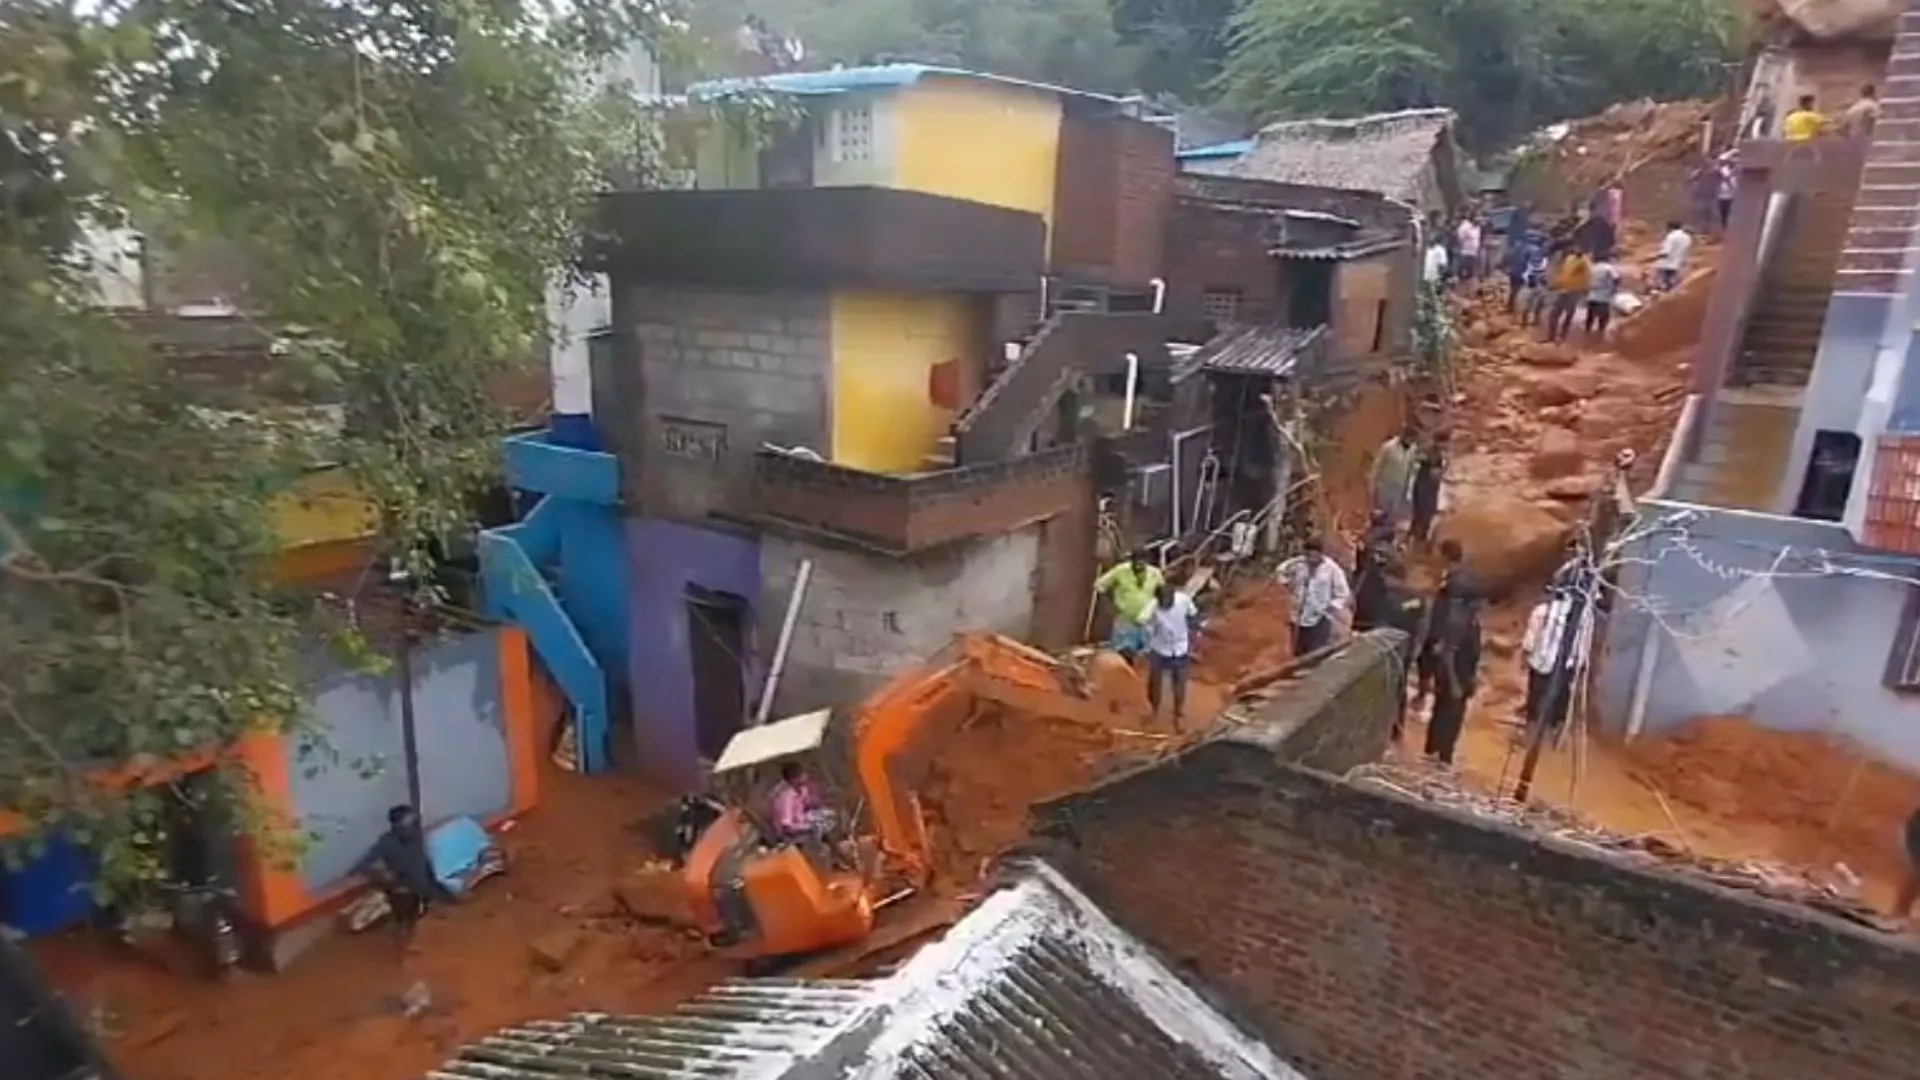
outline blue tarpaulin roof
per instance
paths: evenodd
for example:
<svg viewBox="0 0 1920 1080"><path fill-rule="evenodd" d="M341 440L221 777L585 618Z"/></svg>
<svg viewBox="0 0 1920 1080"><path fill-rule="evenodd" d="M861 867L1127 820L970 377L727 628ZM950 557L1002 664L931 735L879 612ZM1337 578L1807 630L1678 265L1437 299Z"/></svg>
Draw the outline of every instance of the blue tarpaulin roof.
<svg viewBox="0 0 1920 1080"><path fill-rule="evenodd" d="M1181 160L1232 158L1241 156L1251 150L1254 144L1253 139L1241 139L1178 151L1176 157Z"/></svg>
<svg viewBox="0 0 1920 1080"><path fill-rule="evenodd" d="M816 71L783 73L760 77L705 81L688 86L687 96L695 100L708 99L755 91L803 96L824 96L858 91L906 87L928 77L969 79L1088 99L1118 103L1121 99L1101 94L1003 76L919 63L894 63Z"/></svg>

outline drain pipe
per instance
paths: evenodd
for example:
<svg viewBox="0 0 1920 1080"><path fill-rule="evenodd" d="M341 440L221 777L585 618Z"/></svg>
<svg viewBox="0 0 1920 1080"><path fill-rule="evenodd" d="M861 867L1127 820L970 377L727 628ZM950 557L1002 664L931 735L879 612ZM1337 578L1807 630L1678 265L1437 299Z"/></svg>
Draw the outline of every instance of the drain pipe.
<svg viewBox="0 0 1920 1080"><path fill-rule="evenodd" d="M1136 403L1139 371L1139 359L1136 353L1130 352L1124 355L1128 365L1123 410L1122 425L1123 431L1132 429Z"/></svg>
<svg viewBox="0 0 1920 1080"><path fill-rule="evenodd" d="M803 560L800 564L782 622L774 653L770 660L760 699L756 709L753 726L763 726L769 719L774 698L794 636L800 611L808 589L813 568L813 560Z"/></svg>
<svg viewBox="0 0 1920 1080"><path fill-rule="evenodd" d="M1163 313L1166 290L1166 282L1164 278L1154 277L1150 283L1153 289L1153 298L1152 313L1158 315Z"/></svg>

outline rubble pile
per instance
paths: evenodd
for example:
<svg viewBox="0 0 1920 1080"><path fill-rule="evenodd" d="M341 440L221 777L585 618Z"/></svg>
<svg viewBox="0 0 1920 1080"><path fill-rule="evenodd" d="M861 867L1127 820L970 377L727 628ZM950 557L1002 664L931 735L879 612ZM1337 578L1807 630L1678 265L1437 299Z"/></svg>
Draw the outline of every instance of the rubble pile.
<svg viewBox="0 0 1920 1080"><path fill-rule="evenodd" d="M1676 870L1719 886L1754 893L1768 898L1806 906L1875 929L1891 929L1885 918L1859 896L1859 880L1843 864L1826 874L1777 861L1725 859L1696 853L1681 839L1669 833L1626 834L1608 828L1568 808L1544 802L1521 803L1467 786L1457 773L1428 763L1405 761L1364 766L1349 773L1347 779L1357 786L1389 792L1525 831L1630 866Z"/></svg>
<svg viewBox="0 0 1920 1080"><path fill-rule="evenodd" d="M1560 189L1574 194L1621 182L1648 164L1682 161L1696 153L1703 123L1713 114L1715 103L1703 101L1658 103L1646 99L1614 105L1600 114L1551 128L1538 151L1539 161Z"/></svg>

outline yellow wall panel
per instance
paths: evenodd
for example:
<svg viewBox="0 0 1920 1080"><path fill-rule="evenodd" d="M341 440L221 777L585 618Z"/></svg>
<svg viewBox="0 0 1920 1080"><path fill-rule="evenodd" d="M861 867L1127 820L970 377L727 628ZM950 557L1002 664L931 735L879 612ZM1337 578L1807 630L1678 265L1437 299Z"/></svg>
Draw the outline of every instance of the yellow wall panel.
<svg viewBox="0 0 1920 1080"><path fill-rule="evenodd" d="M869 471L898 473L921 471L925 458L948 429L954 414L933 404L929 389L933 367L949 360L963 361L973 342L972 307L964 295L844 292L834 295L831 320L832 361L832 462Z"/></svg>
<svg viewBox="0 0 1920 1080"><path fill-rule="evenodd" d="M901 188L1041 214L1051 229L1062 109L1059 98L1049 93L970 80L930 77L900 91L894 109L897 185Z"/></svg>

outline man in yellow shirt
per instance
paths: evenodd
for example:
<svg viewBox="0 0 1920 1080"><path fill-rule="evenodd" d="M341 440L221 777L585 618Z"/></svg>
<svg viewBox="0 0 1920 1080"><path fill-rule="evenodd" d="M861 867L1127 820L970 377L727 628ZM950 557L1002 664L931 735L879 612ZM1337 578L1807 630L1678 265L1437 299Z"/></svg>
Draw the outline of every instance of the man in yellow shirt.
<svg viewBox="0 0 1920 1080"><path fill-rule="evenodd" d="M1130 660L1145 650L1147 634L1146 622L1156 602L1156 594L1164 579L1160 570L1150 564L1144 551L1134 551L1126 561L1113 567L1100 576L1095 583L1096 593L1112 593L1114 622L1110 645L1115 651Z"/></svg>
<svg viewBox="0 0 1920 1080"><path fill-rule="evenodd" d="M1826 122L1816 108L1816 98L1812 95L1803 95L1799 99L1797 108L1787 114L1783 121L1782 130L1784 139L1791 142L1802 142L1811 140L1821 134Z"/></svg>

